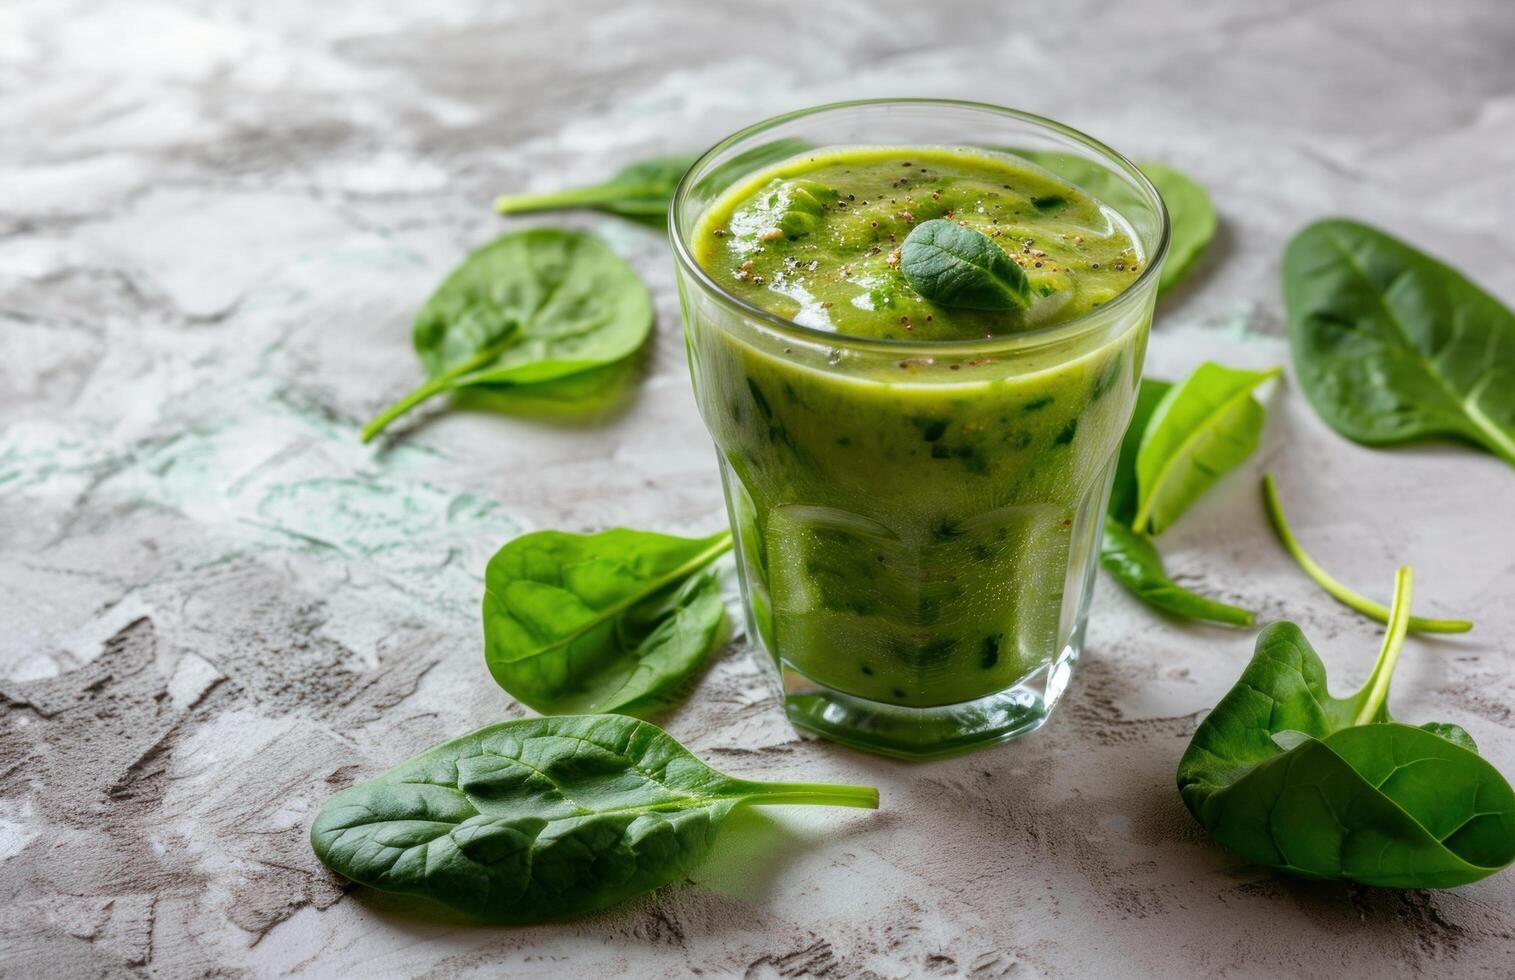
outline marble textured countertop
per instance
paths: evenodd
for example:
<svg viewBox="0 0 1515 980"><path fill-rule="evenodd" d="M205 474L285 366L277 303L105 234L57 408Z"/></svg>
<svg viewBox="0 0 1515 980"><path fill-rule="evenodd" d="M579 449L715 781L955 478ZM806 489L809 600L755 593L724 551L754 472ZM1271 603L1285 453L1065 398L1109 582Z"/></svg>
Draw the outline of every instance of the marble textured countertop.
<svg viewBox="0 0 1515 980"><path fill-rule="evenodd" d="M507 417L429 410L388 447L361 447L356 425L416 381L407 321L443 272L503 226L487 207L493 194L597 179L638 156L701 147L745 123L797 106L866 95L939 95L1018 105L1067 121L1136 156L1176 163L1210 187L1225 224L1211 256L1159 310L1149 370L1172 377L1209 356L1251 366L1284 362L1277 277L1282 243L1311 217L1347 213L1402 232L1514 300L1515 16L1503 0L1404 6L1390 16L1379 3L842 3L351 3L13 0L0 11L0 806L0 975L730 976L1508 976L1515 958L1515 873L1441 893L1288 881L1240 863L1206 842L1179 802L1172 775L1186 738L1249 657L1251 633L1165 622L1101 582L1087 654L1064 705L1042 733L1005 747L934 765L903 765L795 737L740 640L666 726L700 755L737 774L876 783L880 812L774 811L749 818L693 880L587 922L509 930L418 919L322 870L305 841L310 816L328 794L444 738L520 712L482 670L476 609L484 560L523 528L711 530L724 520L713 456L687 387L668 249L659 235L605 216L548 218L601 232L653 287L659 318L650 374L627 412L600 428L567 428ZM1414 562L1424 611L1477 618L1470 637L1410 642L1392 699L1402 717L1461 721L1505 772L1515 771L1514 474L1490 456L1446 445L1374 453L1336 438L1287 384L1275 396L1263 450L1163 539L1170 567L1204 590L1302 624L1342 686L1366 672L1379 629L1317 593L1271 540L1255 488L1264 468L1278 473L1302 537L1345 580L1384 594L1396 563Z"/></svg>

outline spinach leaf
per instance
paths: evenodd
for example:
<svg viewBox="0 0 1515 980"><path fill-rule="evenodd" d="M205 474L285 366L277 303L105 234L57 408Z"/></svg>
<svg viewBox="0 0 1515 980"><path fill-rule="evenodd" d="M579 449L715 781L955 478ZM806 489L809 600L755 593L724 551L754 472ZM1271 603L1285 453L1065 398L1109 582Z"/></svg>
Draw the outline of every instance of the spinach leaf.
<svg viewBox="0 0 1515 980"><path fill-rule="evenodd" d="M1141 442L1155 410L1173 388L1173 383L1144 377L1139 385L1131 419L1119 449L1108 511L1109 515L1127 524L1134 520L1138 501L1136 461Z"/></svg>
<svg viewBox="0 0 1515 980"><path fill-rule="evenodd" d="M988 310L1024 308L1030 304L1029 284L1024 270L988 236L949 220L939 218L922 222L911 231L901 246L900 269L910 286L926 300L943 305Z"/></svg>
<svg viewBox="0 0 1515 980"><path fill-rule="evenodd" d="M554 382L628 359L644 345L652 325L651 296L631 268L599 239L584 232L541 228L506 234L472 253L439 287L416 314L412 341L430 379L373 419L361 432L365 443L405 412L439 393L478 384L522 386Z"/></svg>
<svg viewBox="0 0 1515 980"><path fill-rule="evenodd" d="M1321 661L1294 623L1273 623L1260 634L1253 658L1234 687L1200 725L1180 763L1176 779L1184 802L1214 840L1246 859L1286 872L1315 878L1343 878L1381 887L1453 887L1483 878L1515 861L1515 793L1501 774L1477 754L1468 735L1454 725L1415 727L1392 721L1385 706L1390 682L1409 624L1411 570L1402 567L1398 574L1388 632L1377 662L1362 689L1345 699L1330 696Z"/></svg>
<svg viewBox="0 0 1515 980"><path fill-rule="evenodd" d="M1159 293L1166 292L1187 276L1214 237L1218 224L1216 213L1206 191L1190 177L1164 164L1146 161L1136 164L1159 191L1169 214L1170 234L1169 250L1160 274ZM1102 163L1078 155L1049 151L1013 148L1000 148L1031 162L1068 182L1118 212L1126 213L1146 207L1127 181Z"/></svg>
<svg viewBox="0 0 1515 980"><path fill-rule="evenodd" d="M1265 416L1262 406L1251 396L1254 389L1280 372L1277 368L1261 372L1232 369L1209 361L1167 393L1155 409L1143 435L1136 459L1138 503L1132 529L1158 534L1168 527L1204 492L1256 449Z"/></svg>
<svg viewBox="0 0 1515 980"><path fill-rule="evenodd" d="M1478 752L1477 745L1469 734L1460 726L1451 723L1429 722L1421 725L1420 728L1446 739L1472 752Z"/></svg>
<svg viewBox="0 0 1515 980"><path fill-rule="evenodd" d="M1250 611L1199 595L1176 584L1168 577L1156 548L1147 536L1131 529L1128 524L1106 516L1100 554L1101 564L1114 579L1147 604L1176 616L1239 626L1251 626L1256 616Z"/></svg>
<svg viewBox="0 0 1515 980"><path fill-rule="evenodd" d="M647 159L628 166L603 183L569 190L525 195L506 195L495 198L495 209L503 215L556 209L588 207L615 214L653 229L666 230L670 203L678 183L698 157L694 154L676 154ZM809 148L809 144L799 140L786 138L755 146L714 167L698 184L696 192L705 197L718 193L748 173L798 154Z"/></svg>
<svg viewBox="0 0 1515 980"><path fill-rule="evenodd" d="M600 184L547 193L499 196L494 201L495 210L501 214L514 214L568 208L591 207L628 217L655 217L663 224L671 197L680 179L696 159L695 155L679 154L652 158L631 164Z"/></svg>
<svg viewBox="0 0 1515 980"><path fill-rule="evenodd" d="M1300 545L1290 529L1272 475L1268 474L1263 477L1263 488L1265 508L1273 528L1284 548L1306 573L1331 596L1351 608L1381 623L1389 622L1389 609L1353 591L1329 575ZM1464 620L1423 618L1411 615L1408 628L1410 632L1441 633L1459 633L1471 630L1474 623Z"/></svg>
<svg viewBox="0 0 1515 980"><path fill-rule="evenodd" d="M1101 564L1116 581L1149 605L1177 616L1243 626L1252 624L1255 615L1244 609L1207 598L1177 585L1168 577L1159 554L1148 537L1129 528L1137 506L1136 456L1141 439L1154 410L1173 386L1169 382L1143 378L1139 388L1132 418L1120 448L1102 540L1100 556Z"/></svg>
<svg viewBox="0 0 1515 980"><path fill-rule="evenodd" d="M644 367L642 351L616 362L545 382L525 384L470 384L452 391L452 402L458 408L483 410L570 422L591 421L610 414L628 399Z"/></svg>
<svg viewBox="0 0 1515 980"><path fill-rule="evenodd" d="M733 546L729 531L696 540L638 530L614 529L590 535L553 531L534 532L509 541L489 560L483 609L486 663L497 683L519 701L544 714L617 711L636 714L658 710L699 669L720 638L724 611L716 576L701 572Z"/></svg>
<svg viewBox="0 0 1515 980"><path fill-rule="evenodd" d="M1170 245L1160 276L1158 292L1165 292L1185 277L1213 238L1217 227L1216 212L1205 190L1185 174L1163 164L1145 162L1137 164L1161 194L1169 214L1170 224Z"/></svg>
<svg viewBox="0 0 1515 980"><path fill-rule="evenodd" d="M1370 445L1394 444L1432 436L1449 436L1471 441L1515 466L1515 313L1452 268L1379 230L1351 221L1335 218L1308 226L1289 243L1284 256L1283 283L1294 362L1300 386L1323 420L1345 437Z"/></svg>
<svg viewBox="0 0 1515 980"><path fill-rule="evenodd" d="M480 919L508 923L530 923L585 914L681 879L710 849L719 826L737 807L749 804L811 804L877 808L878 792L870 787L762 782L734 778L710 768L658 727L624 715L589 715L507 721L442 744L369 781L336 794L318 813L311 830L312 847L327 867L360 884L437 901Z"/></svg>

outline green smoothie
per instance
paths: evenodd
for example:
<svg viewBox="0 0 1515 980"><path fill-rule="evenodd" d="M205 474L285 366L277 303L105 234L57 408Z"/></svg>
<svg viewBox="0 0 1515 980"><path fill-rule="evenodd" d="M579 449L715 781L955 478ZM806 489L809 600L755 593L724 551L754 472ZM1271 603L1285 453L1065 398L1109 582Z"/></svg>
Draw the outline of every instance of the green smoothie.
<svg viewBox="0 0 1515 980"><path fill-rule="evenodd" d="M690 328L690 353L701 410L720 451L752 619L764 645L791 673L856 697L910 708L957 704L1010 688L1055 660L1078 616L1115 452L1130 413L1145 334L1140 313L1093 339L1057 344L1050 328L1096 311L1135 281L1145 262L1136 237L1118 214L1074 186L1019 158L985 151L932 147L845 148L812 151L749 177L708 206L690 241L695 260L724 292L750 306L837 337L837 349L826 355L824 339L757 341L730 331ZM989 236L1023 269L1031 287L1028 307L998 311L941 306L914 292L900 269L900 247L915 224L936 218L952 220ZM1049 337L1047 348L1002 355L991 341L1030 334ZM846 337L899 343L853 352Z"/></svg>
<svg viewBox="0 0 1515 980"><path fill-rule="evenodd" d="M1074 319L1114 297L1135 280L1143 264L1133 234L1111 210L1064 181L1024 161L1005 155L951 149L883 147L811 152L756 175L729 191L704 214L695 238L695 258L724 290L756 306L802 325L854 336L909 341L968 340L1024 331ZM937 217L955 221L995 239L1028 275L1033 301L1026 310L984 311L932 305L912 290L899 269L899 247L915 225Z"/></svg>

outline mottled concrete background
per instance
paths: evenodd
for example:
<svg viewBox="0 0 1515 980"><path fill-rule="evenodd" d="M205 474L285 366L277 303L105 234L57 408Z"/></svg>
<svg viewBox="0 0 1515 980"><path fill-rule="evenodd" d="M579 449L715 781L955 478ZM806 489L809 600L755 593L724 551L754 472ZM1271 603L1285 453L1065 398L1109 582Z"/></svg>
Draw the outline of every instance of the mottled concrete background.
<svg viewBox="0 0 1515 980"><path fill-rule="evenodd" d="M1515 13L1506 0L1477 3L998 3L565 2L377 3L8 0L0 9L0 883L0 975L726 976L1500 976L1515 970L1515 873L1449 892L1398 892L1284 880L1237 862L1205 841L1178 801L1172 773L1187 736L1247 660L1252 634L1162 621L1102 582L1088 652L1064 709L1034 738L955 761L911 767L796 738L738 640L667 727L708 760L742 775L876 782L881 812L773 812L745 819L695 880L593 921L519 930L414 918L323 871L305 841L309 819L327 795L444 738L521 712L483 670L476 610L484 561L522 528L597 529L616 524L705 533L723 521L713 457L687 388L668 250L659 234L595 215L542 219L595 228L634 264L655 291L660 319L650 373L628 412L601 428L566 428L487 414L423 412L389 448L358 445L357 424L416 382L408 318L445 271L503 226L487 208L492 194L594 179L643 154L697 148L752 120L798 106L860 95L950 95L1022 106L1066 120L1137 156L1174 162L1212 188L1224 234L1191 283L1164 303L1150 352L1153 374L1175 376L1208 356L1256 366L1281 362L1278 256L1287 236L1313 216L1344 212L1400 230L1515 300ZM1393 698L1402 717L1461 721L1502 769L1514 772L1515 475L1491 457L1451 446L1375 453L1342 442L1286 384L1276 396L1264 450L1164 539L1171 567L1205 590L1302 623L1343 687L1364 676L1378 629L1320 595L1284 558L1263 525L1256 476L1273 468L1309 545L1348 581L1384 595L1397 562L1416 564L1423 612L1476 617L1471 637L1410 643Z"/></svg>

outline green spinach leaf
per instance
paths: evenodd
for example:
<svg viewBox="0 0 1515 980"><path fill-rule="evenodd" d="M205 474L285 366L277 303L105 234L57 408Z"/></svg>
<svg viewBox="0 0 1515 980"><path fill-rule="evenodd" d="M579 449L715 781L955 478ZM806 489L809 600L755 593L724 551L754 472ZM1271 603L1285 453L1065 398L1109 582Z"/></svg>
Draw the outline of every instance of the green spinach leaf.
<svg viewBox="0 0 1515 980"><path fill-rule="evenodd" d="M1174 522L1199 496L1256 449L1265 418L1263 407L1251 396L1254 389L1280 372L1277 368L1261 372L1232 369L1209 361L1167 393L1155 409L1143 435L1136 459L1138 503L1132 529L1159 534Z"/></svg>
<svg viewBox="0 0 1515 980"><path fill-rule="evenodd" d="M1177 783L1184 802L1214 840L1246 859L1289 873L1318 878L1343 878L1371 885L1402 888L1449 887L1476 881L1515 861L1515 795L1505 778L1475 751L1471 739L1459 727L1441 724L1418 728L1392 721L1385 706L1390 682L1408 627L1411 585L1410 569L1399 570L1388 632L1377 662L1362 689L1345 699L1330 696L1323 665L1298 628L1287 621L1273 624L1260 633L1253 658L1237 683L1200 725L1178 767Z"/></svg>
<svg viewBox="0 0 1515 980"><path fill-rule="evenodd" d="M1424 730L1430 732L1448 740L1474 753L1478 751L1477 745L1469 734L1460 726L1451 723L1427 722L1418 727Z"/></svg>
<svg viewBox="0 0 1515 980"><path fill-rule="evenodd" d="M1216 213L1208 195L1202 187L1180 171L1162 164L1144 161L1138 165L1161 194L1169 214L1170 224L1170 240L1169 249L1160 274L1159 291L1166 292L1186 276L1212 240L1217 228Z"/></svg>
<svg viewBox="0 0 1515 980"><path fill-rule="evenodd" d="M442 744L369 781L336 794L319 812L310 831L315 854L332 870L360 884L437 901L480 919L508 923L530 923L585 914L681 879L711 849L719 825L737 807L750 804L811 804L877 808L878 792L870 787L761 782L734 778L710 768L658 727L624 715L589 715L507 721Z"/></svg>
<svg viewBox="0 0 1515 980"><path fill-rule="evenodd" d="M1135 518L1138 498L1136 462L1141 442L1154 412L1174 386L1171 382L1143 377L1139 385L1130 422L1120 445L1113 482L1108 514L1129 525Z"/></svg>
<svg viewBox="0 0 1515 980"><path fill-rule="evenodd" d="M1120 448L1102 540L1100 556L1101 564L1114 579L1141 600L1170 614L1232 625L1250 625L1256 617L1250 611L1199 595L1176 584L1168 577L1159 554L1148 537L1131 529L1137 504L1136 457L1142 436L1154 410L1173 386L1169 382L1143 378L1139 388L1132 418Z"/></svg>
<svg viewBox="0 0 1515 980"><path fill-rule="evenodd" d="M652 326L652 305L649 293L630 267L599 239L584 232L541 228L506 234L471 254L441 285L418 312L413 329L413 343L430 379L372 420L361 433L368 442L400 415L437 394L474 385L521 386L554 382L623 361L643 347Z"/></svg>
<svg viewBox="0 0 1515 980"><path fill-rule="evenodd" d="M1355 592L1332 577L1300 545L1289 526L1272 475L1268 474L1262 479L1265 508L1273 528L1284 548L1302 569L1331 596L1351 608L1381 623L1389 622L1389 609ZM1471 630L1474 623L1465 620L1439 619L1410 616L1408 628L1410 632L1437 633L1459 633Z"/></svg>
<svg viewBox="0 0 1515 980"><path fill-rule="evenodd" d="M519 701L544 714L616 711L635 714L658 710L701 667L720 639L724 611L718 583L707 567L733 546L729 531L696 540L638 530L614 529L590 535L547 530L526 534L505 544L487 564L483 610L486 662L497 683Z"/></svg>
<svg viewBox="0 0 1515 980"><path fill-rule="evenodd" d="M611 414L628 400L644 369L643 351L616 362L545 382L522 384L500 384L478 383L455 389L451 393L453 406L466 410L483 410L572 423L591 422Z"/></svg>
<svg viewBox="0 0 1515 980"><path fill-rule="evenodd" d="M926 300L943 305L988 310L1024 308L1030 304L1029 282L1023 269L988 236L949 220L939 218L922 222L911 231L901 246L900 269L910 286Z"/></svg>
<svg viewBox="0 0 1515 980"><path fill-rule="evenodd" d="M505 195L495 199L495 209L503 215L556 209L588 207L615 214L656 230L666 230L670 203L679 181L698 156L693 154L677 154L652 158L632 164L600 184L562 191L523 195ZM747 174L805 151L811 146L804 141L786 138L755 146L736 155L712 169L697 185L696 194L709 198Z"/></svg>
<svg viewBox="0 0 1515 980"><path fill-rule="evenodd" d="M1301 388L1324 421L1345 437L1370 445L1394 444L1434 436L1449 436L1473 442L1515 466L1515 313L1451 267L1380 231L1352 221L1332 218L1307 227L1290 242L1284 256L1283 283L1294 363Z"/></svg>
<svg viewBox="0 0 1515 980"><path fill-rule="evenodd" d="M1176 616L1239 626L1252 625L1256 616L1248 610L1199 595L1176 584L1168 577L1159 554L1148 537L1131 529L1128 524L1106 516L1100 554L1101 564L1114 579L1147 604Z"/></svg>
<svg viewBox="0 0 1515 980"><path fill-rule="evenodd" d="M503 195L495 199L494 209L501 214L514 214L567 208L590 207L628 217L656 217L661 225L665 218L671 197L680 179L696 159L695 155L679 154L652 158L631 164L600 184L541 194Z"/></svg>

